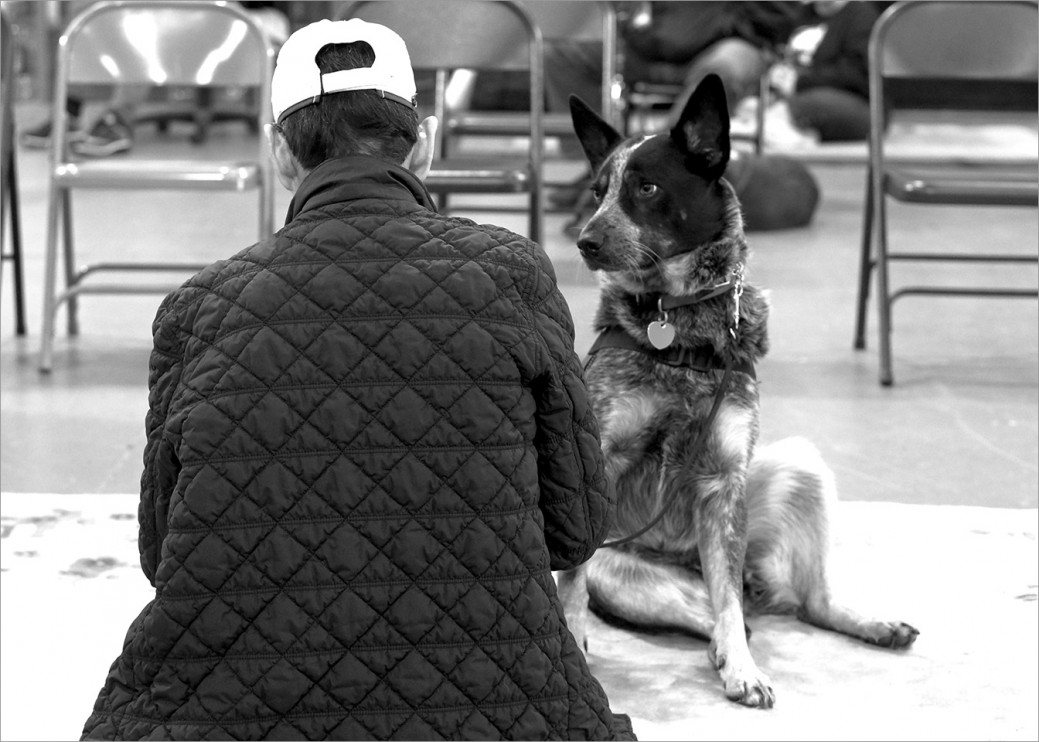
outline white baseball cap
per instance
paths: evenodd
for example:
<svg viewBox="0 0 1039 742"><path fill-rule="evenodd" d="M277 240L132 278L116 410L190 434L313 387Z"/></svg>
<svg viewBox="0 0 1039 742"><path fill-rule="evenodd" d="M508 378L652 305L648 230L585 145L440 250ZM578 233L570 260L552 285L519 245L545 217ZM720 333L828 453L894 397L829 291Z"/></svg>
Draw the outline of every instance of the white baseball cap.
<svg viewBox="0 0 1039 742"><path fill-rule="evenodd" d="M385 26L356 19L333 21L325 19L310 24L291 34L279 51L271 87L271 101L275 123L281 123L285 116L305 106L318 103L324 94L361 90L376 90L384 97L416 108L416 86L406 45L400 36ZM374 50L375 60L371 67L350 69L322 74L316 62L317 53L326 45L366 41Z"/></svg>

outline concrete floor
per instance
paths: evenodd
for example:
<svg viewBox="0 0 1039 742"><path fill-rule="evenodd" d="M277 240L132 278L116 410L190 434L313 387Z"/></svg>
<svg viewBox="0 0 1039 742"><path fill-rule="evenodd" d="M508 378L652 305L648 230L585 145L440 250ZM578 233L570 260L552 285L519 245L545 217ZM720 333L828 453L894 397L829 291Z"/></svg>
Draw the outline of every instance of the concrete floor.
<svg viewBox="0 0 1039 742"><path fill-rule="evenodd" d="M858 606L920 627L922 637L909 653L889 654L778 617L752 619L752 650L776 684L778 702L773 712L746 711L725 701L700 641L672 635L642 635L594 625L590 661L617 710L631 714L643 739L1037 739L1037 515L1039 500L1039 318L1034 300L902 299L895 307L895 386L879 386L873 313L869 349L851 349L864 167L813 166L823 197L813 223L805 229L752 234L749 279L772 290L771 354L760 366L763 441L794 434L813 439L836 473L841 495L836 552L841 586ZM19 154L30 333L15 337L9 264L5 264L0 309L0 489L3 493L3 740L75 737L129 621L148 597L147 583L136 568L134 505L141 470L150 325L160 297L86 297L81 308L81 335L70 340L60 331L53 373L43 377L36 371L42 298L46 155L22 149ZM76 203L80 261L104 254L213 260L254 242L255 205L250 196L152 192L84 194ZM895 207L892 241L924 249L927 245L990 244L1033 252L1039 239L1037 210ZM589 348L597 284L562 231L567 214L549 215L544 242L576 321L578 352ZM156 153L233 152L251 146L242 128L229 123L198 150L178 133L164 138L143 127L133 157ZM927 268L898 270L897 281L967 279L1034 287L1037 269ZM520 215L482 212L473 216L523 231L525 219ZM580 162L552 164L558 178L579 173ZM282 215L290 195L279 192L276 213Z"/></svg>

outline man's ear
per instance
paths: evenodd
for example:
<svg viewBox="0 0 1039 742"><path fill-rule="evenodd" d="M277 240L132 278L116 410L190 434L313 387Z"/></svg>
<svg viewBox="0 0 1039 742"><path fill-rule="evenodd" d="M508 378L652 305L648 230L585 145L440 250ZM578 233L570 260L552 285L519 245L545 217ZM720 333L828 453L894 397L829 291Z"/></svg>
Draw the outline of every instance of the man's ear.
<svg viewBox="0 0 1039 742"><path fill-rule="evenodd" d="M286 139L279 128L273 124L268 124L265 128L265 132L272 159L275 165L275 171L279 180L286 189L294 193L307 173L292 152Z"/></svg>
<svg viewBox="0 0 1039 742"><path fill-rule="evenodd" d="M438 119L434 116L429 116L421 121L418 127L418 138L407 159L403 164L408 169L412 171L420 180L424 180L429 173L435 152L435 144L439 123Z"/></svg>

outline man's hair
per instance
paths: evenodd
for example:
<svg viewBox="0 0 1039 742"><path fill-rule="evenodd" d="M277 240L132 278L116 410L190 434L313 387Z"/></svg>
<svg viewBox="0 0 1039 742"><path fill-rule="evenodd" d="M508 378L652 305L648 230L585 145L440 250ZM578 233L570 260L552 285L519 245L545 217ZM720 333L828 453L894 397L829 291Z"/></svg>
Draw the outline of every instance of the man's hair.
<svg viewBox="0 0 1039 742"><path fill-rule="evenodd" d="M292 152L303 167L310 170L329 158L360 154L380 157L396 163L403 163L417 140L418 115L416 111L400 103L384 98L374 89L325 94L317 104L304 107L286 117L280 126ZM316 61L322 74L347 69L371 67L375 57L373 49L366 41L326 45L317 54Z"/></svg>

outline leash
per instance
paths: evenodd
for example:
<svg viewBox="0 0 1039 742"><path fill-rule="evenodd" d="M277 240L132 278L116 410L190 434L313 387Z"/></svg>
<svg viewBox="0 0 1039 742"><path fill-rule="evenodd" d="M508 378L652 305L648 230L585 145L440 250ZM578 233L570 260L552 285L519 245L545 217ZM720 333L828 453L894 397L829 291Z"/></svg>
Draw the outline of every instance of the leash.
<svg viewBox="0 0 1039 742"><path fill-rule="evenodd" d="M602 543L599 548L613 548L630 542L643 535L656 525L671 508L681 491L677 486L671 493L670 497L664 502L656 515L646 524L637 531L624 537ZM703 444L707 435L711 428L719 410L733 369L731 364L725 366L723 378L714 397L711 410L705 423L701 428L692 447L695 450L700 448Z"/></svg>

